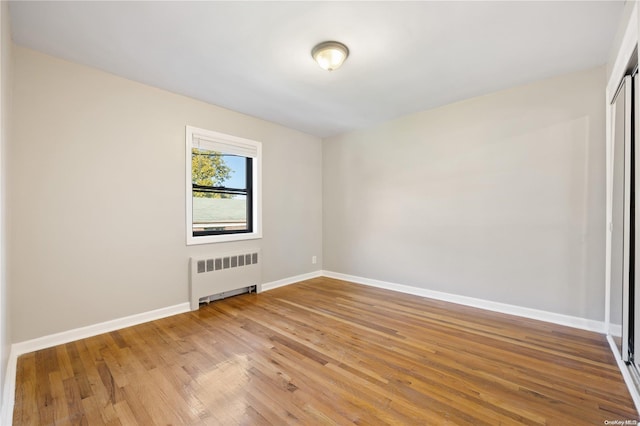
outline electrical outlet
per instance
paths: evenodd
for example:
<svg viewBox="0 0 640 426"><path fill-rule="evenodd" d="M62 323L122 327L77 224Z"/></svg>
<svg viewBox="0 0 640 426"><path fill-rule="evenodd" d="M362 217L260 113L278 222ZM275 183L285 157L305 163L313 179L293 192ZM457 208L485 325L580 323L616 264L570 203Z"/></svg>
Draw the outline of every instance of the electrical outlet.
<svg viewBox="0 0 640 426"><path fill-rule="evenodd" d="M311 260L312 264L317 264L317 256L312 256Z"/></svg>

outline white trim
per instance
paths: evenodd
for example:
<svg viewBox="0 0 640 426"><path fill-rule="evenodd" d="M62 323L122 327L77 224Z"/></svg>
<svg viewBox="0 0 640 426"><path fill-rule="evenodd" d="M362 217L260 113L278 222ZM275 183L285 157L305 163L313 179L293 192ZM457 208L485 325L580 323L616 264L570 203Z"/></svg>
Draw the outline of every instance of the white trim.
<svg viewBox="0 0 640 426"><path fill-rule="evenodd" d="M633 379L629 370L629 368L621 358L620 353L612 336L608 335L607 340L614 355L617 364L620 371L637 410L640 412L640 395Z"/></svg>
<svg viewBox="0 0 640 426"><path fill-rule="evenodd" d="M454 303L483 309L552 323L601 333L605 333L604 322L545 311L497 302L436 291L400 284L393 283L328 271L323 271L324 276L370 286Z"/></svg>
<svg viewBox="0 0 640 426"><path fill-rule="evenodd" d="M635 3L632 11L619 49L613 66L611 70L609 81L607 83L607 103L610 104L617 90L618 86L624 75L629 61L638 42L638 21L637 17L638 13L637 8L637 3Z"/></svg>
<svg viewBox="0 0 640 426"><path fill-rule="evenodd" d="M266 291L296 283L302 281L320 277L323 275L323 271L320 270L287 278L262 284L262 291Z"/></svg>
<svg viewBox="0 0 640 426"><path fill-rule="evenodd" d="M24 354L82 339L156 320L183 313L190 311L189 301L175 305L112 320L49 335L13 344L11 348L12 353L16 353L16 358ZM298 282L322 276L322 271L316 271L262 284L262 291L266 291Z"/></svg>
<svg viewBox="0 0 640 426"><path fill-rule="evenodd" d="M612 161L613 157L612 148L613 140L611 132L613 131L612 118L612 111L613 107L607 102L606 109L606 145L605 149L606 173L605 177L606 185L606 210L605 214L606 218L605 227L605 304L604 309L605 315L604 319L605 325L605 329L609 329L611 311L610 307L611 303L611 296L610 292L611 280L611 249L612 227L612 194L613 166Z"/></svg>
<svg viewBox="0 0 640 426"><path fill-rule="evenodd" d="M0 413L0 425L12 425L13 413L15 397L15 390L17 367L17 360L18 356L12 347L9 355L6 368L6 372L2 395L3 402L2 409Z"/></svg>
<svg viewBox="0 0 640 426"><path fill-rule="evenodd" d="M185 194L186 212L185 220L186 224L186 246L193 245L236 241L258 239L262 239L262 146L260 142L190 126L185 126L185 180L186 190ZM250 146L254 149L252 180L252 210L253 232L194 237L192 230L193 209L192 204L192 174L191 163L193 139L203 137L214 141L218 140L223 144L232 145L237 144L240 148Z"/></svg>
<svg viewBox="0 0 640 426"><path fill-rule="evenodd" d="M179 304L154 310L112 320L49 335L13 344L11 349L19 356L23 354L86 338L140 324L190 311L189 302Z"/></svg>

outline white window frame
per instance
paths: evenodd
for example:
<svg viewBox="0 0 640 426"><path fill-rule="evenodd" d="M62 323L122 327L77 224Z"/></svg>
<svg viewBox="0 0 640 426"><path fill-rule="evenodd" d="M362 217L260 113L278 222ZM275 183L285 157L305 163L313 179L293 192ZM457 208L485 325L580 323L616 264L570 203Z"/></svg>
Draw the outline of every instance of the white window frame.
<svg viewBox="0 0 640 426"><path fill-rule="evenodd" d="M259 142L222 133L186 125L185 145L186 181L186 245L193 245L257 239L262 238L262 202L261 174L262 166L262 144ZM226 145L233 149L254 151L250 156L253 160L252 183L252 232L199 236L193 236L193 223L192 158L192 149L195 145L193 140L204 140L220 145Z"/></svg>

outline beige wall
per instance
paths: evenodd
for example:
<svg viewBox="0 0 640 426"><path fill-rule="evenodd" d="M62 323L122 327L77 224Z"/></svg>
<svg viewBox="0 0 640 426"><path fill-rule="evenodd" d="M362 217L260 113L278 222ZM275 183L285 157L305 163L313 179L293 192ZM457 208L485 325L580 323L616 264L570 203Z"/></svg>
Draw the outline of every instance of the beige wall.
<svg viewBox="0 0 640 426"><path fill-rule="evenodd" d="M270 282L323 268L328 270L598 320L602 320L604 237L604 68L559 77L408 116L377 127L331 138L324 141L283 127L22 48L15 48L14 136L9 147L8 245L12 304L10 318L15 342L181 303L187 300L187 263L189 255L260 245L264 254L264 282ZM261 241L190 247L184 245L184 124L202 127L264 142L264 237ZM310 263L313 254L319 256L318 266Z"/></svg>
<svg viewBox="0 0 640 426"><path fill-rule="evenodd" d="M188 301L187 265L190 255L233 251L239 248L261 246L263 253L263 280L269 282L321 269L322 234L321 141L317 138L257 119L25 49L15 47L14 132L9 151L8 248L10 254L11 316L14 343L21 341ZM263 240L185 247L185 165L184 142L185 124L261 141L263 145ZM312 255L317 255L320 263L311 265Z"/></svg>
<svg viewBox="0 0 640 426"><path fill-rule="evenodd" d="M326 270L590 319L603 320L604 279L605 163L605 116L604 105L605 67L549 79L408 116L374 128L330 138L323 142L324 246L324 266Z"/></svg>
<svg viewBox="0 0 640 426"><path fill-rule="evenodd" d="M1 83L0 92L1 103L0 110L0 125L1 129L0 138L0 390L5 382L6 368L11 341L7 303L8 292L7 291L5 243L6 239L5 210L6 161L5 156L7 142L10 136L11 122L11 98L13 69L12 54L13 46L11 41L8 2L0 2L0 79ZM1 400L0 407L8 402Z"/></svg>

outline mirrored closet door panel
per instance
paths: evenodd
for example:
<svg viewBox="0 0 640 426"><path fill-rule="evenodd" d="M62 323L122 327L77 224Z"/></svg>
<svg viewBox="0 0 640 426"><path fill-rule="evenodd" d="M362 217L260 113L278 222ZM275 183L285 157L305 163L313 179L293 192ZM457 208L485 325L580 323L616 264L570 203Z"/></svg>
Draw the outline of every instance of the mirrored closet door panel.
<svg viewBox="0 0 640 426"><path fill-rule="evenodd" d="M611 269L610 286L610 329L622 358L628 361L628 326L624 325L628 316L629 263L630 223L630 189L631 160L630 156L631 128L631 77L626 76L623 80L612 105L613 128L612 165L613 174L612 180Z"/></svg>

